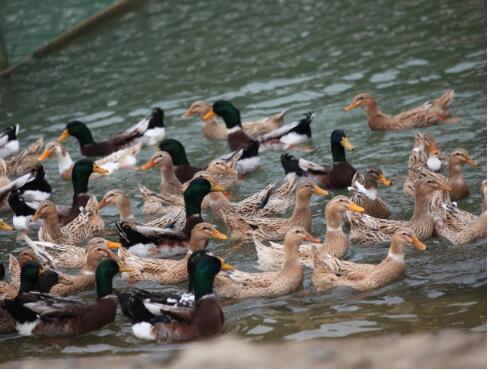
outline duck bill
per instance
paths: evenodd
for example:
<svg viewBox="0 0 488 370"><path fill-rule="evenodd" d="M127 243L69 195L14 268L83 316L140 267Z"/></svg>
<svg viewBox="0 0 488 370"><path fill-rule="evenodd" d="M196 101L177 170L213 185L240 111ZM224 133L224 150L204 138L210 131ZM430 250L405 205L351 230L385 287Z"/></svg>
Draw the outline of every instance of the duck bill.
<svg viewBox="0 0 488 370"><path fill-rule="evenodd" d="M348 206L348 210L358 212L364 212L364 208L352 202L350 202Z"/></svg>
<svg viewBox="0 0 488 370"><path fill-rule="evenodd" d="M108 240L105 240L105 245L110 249L117 249L121 248L121 243L117 242L113 242Z"/></svg>
<svg viewBox="0 0 488 370"><path fill-rule="evenodd" d="M344 111L348 112L355 109L359 107L359 104L355 102L353 102L344 107Z"/></svg>
<svg viewBox="0 0 488 370"><path fill-rule="evenodd" d="M211 109L203 116L203 120L206 120L204 121L214 118L216 116L215 111L214 113L213 109Z"/></svg>
<svg viewBox="0 0 488 370"><path fill-rule="evenodd" d="M146 170L147 170L155 166L156 164L156 162L152 159L150 159L150 160L140 167L139 169L143 171Z"/></svg>
<svg viewBox="0 0 488 370"><path fill-rule="evenodd" d="M98 211L102 209L109 204L106 200L105 198L102 198L100 202L96 205L95 209L97 210L95 211Z"/></svg>
<svg viewBox="0 0 488 370"><path fill-rule="evenodd" d="M317 195L324 196L330 195L329 194L329 192L327 190L323 189L316 185L314 185L313 189L313 193Z"/></svg>
<svg viewBox="0 0 488 370"><path fill-rule="evenodd" d="M33 216L32 214L32 222L37 222L41 217L40 213L38 213L37 209L35 213L34 214Z"/></svg>
<svg viewBox="0 0 488 370"><path fill-rule="evenodd" d="M51 152L50 150L46 148L41 155L40 155L38 159L39 161L43 161L47 159L50 156Z"/></svg>
<svg viewBox="0 0 488 370"><path fill-rule="evenodd" d="M423 251L427 249L427 246L423 243L416 237L413 237L411 241L411 242L414 246L416 249L421 250Z"/></svg>
<svg viewBox="0 0 488 370"><path fill-rule="evenodd" d="M211 236L216 239L221 240L226 240L228 239L227 235L226 235L215 229L215 230L212 231Z"/></svg>
<svg viewBox="0 0 488 370"><path fill-rule="evenodd" d="M59 142L62 142L66 140L70 135L67 129L65 129L62 133L57 139Z"/></svg>
<svg viewBox="0 0 488 370"><path fill-rule="evenodd" d="M317 238L308 233L307 233L304 238L305 241L308 241L314 243L320 243L320 239Z"/></svg>
<svg viewBox="0 0 488 370"><path fill-rule="evenodd" d="M341 140L340 144L345 148L343 149L350 150L354 150L354 148L352 144L351 144L349 140L345 135Z"/></svg>
<svg viewBox="0 0 488 370"><path fill-rule="evenodd" d="M58 279L58 284L67 285L73 285L73 282L70 280L61 276L59 276Z"/></svg>
<svg viewBox="0 0 488 370"><path fill-rule="evenodd" d="M94 173L105 174L103 175L108 174L109 171L101 167L95 163L93 165L93 171Z"/></svg>
<svg viewBox="0 0 488 370"><path fill-rule="evenodd" d="M192 113L191 108L187 109L181 116L181 118L191 118L189 117L193 116L193 111Z"/></svg>
<svg viewBox="0 0 488 370"><path fill-rule="evenodd" d="M225 262L224 258L219 258L221 262L221 270L234 270L235 268L234 266Z"/></svg>
<svg viewBox="0 0 488 370"><path fill-rule="evenodd" d="M223 192L226 190L223 187L216 183L212 181L211 182L211 192Z"/></svg>
<svg viewBox="0 0 488 370"><path fill-rule="evenodd" d="M8 231L12 231L13 229L13 227L8 224L4 221L0 219L0 230Z"/></svg>
<svg viewBox="0 0 488 370"><path fill-rule="evenodd" d="M470 158L466 158L465 161L465 163L473 167L479 167L479 162L477 162L477 161Z"/></svg>
<svg viewBox="0 0 488 370"><path fill-rule="evenodd" d="M390 186L392 185L392 181L391 180L386 178L384 175L380 175L378 179L378 181L382 184L386 186Z"/></svg>
<svg viewBox="0 0 488 370"><path fill-rule="evenodd" d="M118 263L119 268L119 272L133 272L134 270L134 269L126 265L124 265L120 263Z"/></svg>

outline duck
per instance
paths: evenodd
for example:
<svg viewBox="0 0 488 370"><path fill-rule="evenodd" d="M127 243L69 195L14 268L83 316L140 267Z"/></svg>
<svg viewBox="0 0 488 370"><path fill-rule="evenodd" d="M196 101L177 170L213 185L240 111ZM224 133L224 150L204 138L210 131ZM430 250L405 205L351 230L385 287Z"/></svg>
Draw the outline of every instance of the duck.
<svg viewBox="0 0 488 370"><path fill-rule="evenodd" d="M345 286L358 291L366 291L376 289L384 286L401 276L405 270L405 259L406 246L412 245L417 249L421 251L425 251L427 246L419 240L414 231L408 228L401 227L396 230L392 236L388 254L386 258L377 265L372 264L358 263L342 260L329 255L324 258L318 258L316 248L314 251L314 263L312 277L313 284L317 291L325 291L336 287Z"/></svg>
<svg viewBox="0 0 488 370"><path fill-rule="evenodd" d="M456 148L451 154L449 158L449 183L452 189L450 193L450 197L451 201L455 201L463 199L470 195L470 191L468 186L464 178L464 174L463 167L465 163L473 167L479 167L479 163L475 160L471 158L469 154L466 150L461 148Z"/></svg>
<svg viewBox="0 0 488 370"><path fill-rule="evenodd" d="M35 213L38 205L31 202L27 202L21 194L18 189L11 192L8 197L8 203L10 208L14 214L12 220L13 225L15 229L21 233L26 233L33 229L37 229L42 226L42 222L37 222L33 220L33 216Z"/></svg>
<svg viewBox="0 0 488 370"><path fill-rule="evenodd" d="M19 151L19 141L17 137L20 129L20 125L16 124L11 126L7 128L7 130L0 135L0 158L2 159L7 158L18 153Z"/></svg>
<svg viewBox="0 0 488 370"><path fill-rule="evenodd" d="M130 273L123 273L121 277L131 283L139 281L156 281L162 284L177 284L187 280L188 276L187 267L188 261L192 253L206 249L210 238L221 240L227 240L227 236L219 231L213 225L203 222L196 225L191 232L191 236L188 245L188 250L184 258L179 260L169 259L146 258L138 257L125 248L119 248L119 256L124 265L131 267L134 271Z"/></svg>
<svg viewBox="0 0 488 370"><path fill-rule="evenodd" d="M0 190L4 187L9 185L12 181L10 179L7 175L7 169L5 161L2 159L0 159ZM4 198L0 198L0 212L3 212L9 210L9 206L8 201L6 197L2 197Z"/></svg>
<svg viewBox="0 0 488 370"><path fill-rule="evenodd" d="M450 89L445 91L443 95L422 105L395 115L389 115L380 111L374 98L370 95L366 93L362 93L355 96L350 104L343 109L347 112L360 107L364 107L368 120L368 125L371 130L378 131L399 130L428 127L434 125L439 122L448 123L453 123L458 121L457 117L451 117L450 108L454 94L454 90Z"/></svg>
<svg viewBox="0 0 488 370"><path fill-rule="evenodd" d="M88 243L86 248L85 261L78 274L74 275L63 274L62 276L73 283L69 285L57 284L52 287L50 293L62 296L72 295L81 291L87 290L95 286L95 272L98 265L103 259L111 259L121 264L121 261L119 257L110 250L121 247L119 243L109 241L102 238L92 238Z"/></svg>
<svg viewBox="0 0 488 370"><path fill-rule="evenodd" d="M273 239L282 240L291 226L301 226L308 230L311 228L312 218L310 207L310 199L313 194L323 196L327 196L328 192L309 181L304 181L297 185L295 206L292 216L287 218L252 217L240 216L237 214L231 214L223 213L222 217L228 228L232 239L242 241L246 241L251 239L253 229L266 235L268 239Z"/></svg>
<svg viewBox="0 0 488 370"><path fill-rule="evenodd" d="M151 340L168 343L181 342L210 337L218 334L223 330L224 318L222 310L214 294L213 288L215 277L222 269L222 263L220 259L202 252L194 257L189 267L193 285L192 290L195 302L193 308L184 310L168 310L168 304L158 304L146 302L147 298L136 296L131 297L128 310L131 316L133 334L140 339ZM147 310L146 305L150 307L151 311Z"/></svg>
<svg viewBox="0 0 488 370"><path fill-rule="evenodd" d="M20 293L26 293L32 291L44 293L49 293L52 287L57 284L70 285L71 281L64 278L55 271L49 270L42 270L39 264L32 260L23 270L23 279L22 284L18 284L20 288ZM0 334L6 334L14 332L16 328L16 322L14 317L5 309L3 299L0 303ZM18 291L10 298L12 299L16 297L19 293Z"/></svg>
<svg viewBox="0 0 488 370"><path fill-rule="evenodd" d="M234 269L218 275L215 281L215 291L220 298L235 299L265 297L276 297L288 294L300 288L304 279L303 269L298 256L298 249L300 245L304 240L317 243L321 241L310 235L302 226L294 226L288 229L284 239L284 262L280 271L274 271L250 273Z"/></svg>
<svg viewBox="0 0 488 370"><path fill-rule="evenodd" d="M420 173L435 173L440 172L442 168L448 164L445 154L441 153L434 138L431 134L423 134L418 131L415 135L414 145L411 151L408 162L408 173L407 178L403 186L403 193L409 198L414 198L414 182L420 177Z"/></svg>
<svg viewBox="0 0 488 370"><path fill-rule="evenodd" d="M168 153L171 157L173 164L175 173L178 180L182 183L186 182L192 179L196 172L204 170L204 168L192 166L189 162L187 156L186 151L182 143L175 139L166 139L161 141L158 146L160 151L164 151Z"/></svg>
<svg viewBox="0 0 488 370"><path fill-rule="evenodd" d="M316 183L329 189L345 189L351 185L352 180L357 170L346 160L345 151L354 149L348 138L343 130L337 129L331 133L331 149L333 161L332 166L324 166L302 158L297 159L293 156L287 153L281 155L281 162L286 174L293 172L300 176L304 176L313 179Z"/></svg>
<svg viewBox="0 0 488 370"><path fill-rule="evenodd" d="M116 229L123 247L127 248L134 254L140 257L162 258L166 258L187 252L192 230L195 225L203 221L201 214L201 204L205 196L211 192L218 191L223 191L223 189L210 179L196 178L190 182L183 194L184 198L186 219L183 229L179 230L170 227L164 228L152 227L131 221L123 221L116 224Z"/></svg>
<svg viewBox="0 0 488 370"><path fill-rule="evenodd" d="M38 158L41 150L43 146L43 137L39 137L37 140L30 145L24 150L16 155L6 159L7 172L7 176L12 177L16 177L21 176L31 171L33 168L39 164Z"/></svg>
<svg viewBox="0 0 488 370"><path fill-rule="evenodd" d="M485 178L480 185L480 191L482 199L482 206L480 215L474 214L459 208L456 203L450 201L449 193L443 192L435 192L430 203L430 211L434 220L436 234L442 238L447 240L453 245L458 246L466 244L485 237L487 233L486 191L487 187L487 181Z"/></svg>
<svg viewBox="0 0 488 370"><path fill-rule="evenodd" d="M57 207L60 224L62 226L67 224L77 217L80 213L80 208L83 209L87 204L91 197L91 196L88 192L88 184L90 175L93 173L107 174L108 171L99 166L91 160L87 159L81 159L76 162L73 167L72 174L73 195L72 206Z"/></svg>
<svg viewBox="0 0 488 370"><path fill-rule="evenodd" d="M127 146L139 143L146 145L155 145L165 136L164 117L164 112L159 108L154 108L149 116L145 118L132 127L122 132L103 142L95 142L91 132L85 123L75 120L68 123L62 133L57 139L59 142L63 142L71 136L77 138L80 148L81 154L87 157L92 157L107 156L124 148Z"/></svg>
<svg viewBox="0 0 488 370"><path fill-rule="evenodd" d="M297 148L304 144L308 143L312 138L311 124L316 113L308 112L304 114L304 118L286 125L267 134L263 135L258 138L260 142L260 150L261 152L272 149L273 150L287 150L293 148ZM312 151L312 149L307 146L303 146L303 151Z"/></svg>
<svg viewBox="0 0 488 370"><path fill-rule="evenodd" d="M114 277L117 273L127 271L126 267L120 265L112 259L104 259L98 265L95 272L97 299L96 303L89 303L79 300L63 298L58 296L35 292L21 293L14 299L5 301L6 310L15 317L17 331L24 336L47 337L73 336L83 334L97 330L114 321L117 308L117 298L113 293L112 282Z"/></svg>
<svg viewBox="0 0 488 370"><path fill-rule="evenodd" d="M300 244L298 251L299 260L301 264L308 267L313 267L313 259L312 250L317 248L320 259L323 255L328 254L340 259L346 255L349 247L349 238L344 232L342 222L343 215L346 211L357 212L365 212L364 208L353 202L345 196L339 195L330 200L326 205L324 213L327 228L324 241L323 242ZM284 260L284 245L270 241L269 244L265 244L266 234L261 234L258 232L253 232L253 239L258 259L258 269L265 271L279 271L282 267Z"/></svg>
<svg viewBox="0 0 488 370"><path fill-rule="evenodd" d="M349 192L349 198L355 203L364 208L364 213L373 217L387 219L390 217L390 211L388 205L378 196L378 185L379 183L385 186L392 186L392 181L386 178L380 168L376 166L370 166L363 176L359 171L354 175L351 186L348 188Z"/></svg>
<svg viewBox="0 0 488 370"><path fill-rule="evenodd" d="M221 159L215 159L209 162L206 170L216 181L221 187L228 191L233 187L239 182L239 178L237 168L237 160L227 162Z"/></svg>
<svg viewBox="0 0 488 370"><path fill-rule="evenodd" d="M119 150L105 157L95 161L96 164L107 171L107 176L122 168L133 168L137 161L137 156L140 152L142 148L142 143L138 143L136 144ZM45 149L39 157L39 161L45 161L51 155L55 157L57 161L59 174L62 180L68 181L72 181L72 171L74 164L69 153L62 143L55 141L51 141L46 144ZM103 175L95 173L90 177L97 178Z"/></svg>
<svg viewBox="0 0 488 370"><path fill-rule="evenodd" d="M67 224L61 227L58 220L58 213L55 204L49 200L45 201L40 204L32 217L33 222L41 220L43 225L39 230L38 235L39 240L59 244L79 245L83 241L92 237L94 233L99 232L104 230L104 223L98 211L98 202L93 194L83 210L77 217Z"/></svg>
<svg viewBox="0 0 488 370"><path fill-rule="evenodd" d="M400 227L407 227L412 229L420 240L424 240L430 237L434 232L434 221L429 210L429 204L435 191L439 190L444 191L452 190L446 180L428 177L420 179L416 182L415 189L416 194L414 210L410 220L393 220L378 218L363 214L346 212L346 216L351 226L350 237L351 242L363 245L373 245L379 243L390 241L393 234Z"/></svg>
<svg viewBox="0 0 488 370"><path fill-rule="evenodd" d="M212 106L207 101L199 100L192 103L190 107L182 114L181 118L187 118L198 115L203 124L202 129L203 136L211 140L227 140L227 129L226 125L217 123L213 117L205 119L204 117L212 110ZM278 128L283 124L285 115L288 109L285 109L280 112L268 117L255 121L242 122L242 126L245 133L251 137L256 138L259 136L266 134Z"/></svg>
<svg viewBox="0 0 488 370"><path fill-rule="evenodd" d="M159 191L161 195L169 195L182 196L183 191L182 188L182 184L176 175L171 155L165 151L156 151L151 157L145 164L138 168L143 171L147 170L154 167L154 166L158 166L160 171L160 189Z"/></svg>
<svg viewBox="0 0 488 370"><path fill-rule="evenodd" d="M8 208L5 210L9 210L11 206L8 203L8 198L11 193L25 185L28 182L34 180L34 175L30 172L13 179L15 180L10 181L6 175L4 179L4 185L0 189L0 202L7 203ZM5 179L7 177L8 181ZM20 191L19 194L20 196Z"/></svg>

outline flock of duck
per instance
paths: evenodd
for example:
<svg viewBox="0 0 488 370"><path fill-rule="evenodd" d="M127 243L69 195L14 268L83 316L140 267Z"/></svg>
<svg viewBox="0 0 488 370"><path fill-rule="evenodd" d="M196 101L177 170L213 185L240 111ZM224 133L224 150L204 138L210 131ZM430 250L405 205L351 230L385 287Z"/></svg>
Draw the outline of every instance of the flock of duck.
<svg viewBox="0 0 488 370"><path fill-rule="evenodd" d="M191 165L181 142L165 137L164 112L158 108L134 126L101 143L95 141L87 125L79 121L70 121L57 139L44 145L42 137L20 153L17 124L8 128L0 139L0 209L13 212L13 225L27 245L15 256L9 255L10 282L0 281L0 332L16 332L28 336L73 336L97 330L115 320L118 305L131 323L133 334L139 338L169 342L185 341L217 334L223 330L224 315L217 297L235 300L256 297L275 297L288 294L302 287L304 266L311 268L313 285L319 292L345 285L361 292L386 285L404 272L406 248L410 245L421 251L427 250L424 241L435 234L455 245L461 245L486 236L486 180L481 181L482 209L479 216L460 209L455 202L471 194L463 176L463 165L479 166L466 150L454 148L450 154L441 153L432 135L416 132L408 163L407 179L403 188L404 194L415 202L411 220L392 220L388 204L381 199L378 185L392 185L380 168L373 166L360 173L347 161L345 152L354 148L343 130L331 132L330 141L333 164L323 165L286 153L280 155L285 175L282 182L269 184L258 192L238 201L230 201L230 191L260 166L260 153L267 150L310 150L314 114L308 112L299 121L284 124L286 110L258 121L242 122L239 110L229 101L219 100L211 105L204 101L195 101L182 117L198 116L203 123L202 132L207 140L227 140L230 153L213 160L204 168ZM396 115L383 114L370 94L358 94L344 111L364 107L371 130L404 130L458 121L449 113L454 91L448 90L441 96L420 106ZM159 167L161 181L159 190L152 190L139 183L145 213L152 220L144 223L134 216L129 198L123 189L110 189L100 198L89 192L89 180L102 181L113 172L123 168L127 171L149 171ZM252 242L256 248L258 272L241 271L211 252L210 239ZM73 184L73 199L71 205L57 206L50 200L51 190L42 163L50 158L57 160L60 178ZM337 195L326 202L324 213L326 228L325 238L321 240L310 234L312 219L310 201L312 196L328 197L328 189L349 189L349 196ZM378 265L345 261L350 242L360 245L390 245L386 257ZM149 280L165 285L188 281L188 290L179 295L143 290L131 285ZM115 207L121 219L114 225L120 240L116 242L99 237L106 228L101 212L104 207ZM83 157L100 157L95 161L85 158L74 162L62 143L70 137L76 138ZM146 163L136 167L136 157L145 146L156 149ZM226 234L204 220L203 209L227 226ZM96 302L85 302L70 295L95 288ZM113 277L118 274L132 286L118 290L112 288ZM8 232L13 228L1 219L0 228ZM37 241L28 236L32 229L38 229ZM70 274L65 269L79 269L78 273ZM0 271L3 279L6 272L2 263ZM293 209L290 217L282 215ZM447 167L448 177L441 174Z"/></svg>

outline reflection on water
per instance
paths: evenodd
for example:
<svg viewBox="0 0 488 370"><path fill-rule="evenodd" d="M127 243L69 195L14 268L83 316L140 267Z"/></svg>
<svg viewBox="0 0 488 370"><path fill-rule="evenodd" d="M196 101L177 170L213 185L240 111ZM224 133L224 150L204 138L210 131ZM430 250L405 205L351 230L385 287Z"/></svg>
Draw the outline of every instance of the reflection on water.
<svg viewBox="0 0 488 370"><path fill-rule="evenodd" d="M360 8L342 1L317 2L304 0L293 2L232 3L221 1L210 2L183 1L176 3L149 1L139 12L127 14L54 55L21 68L12 78L11 92L0 98L0 117L5 124L22 123L21 143L25 145L41 134L53 140L68 120L75 117L88 123L98 141L134 123L156 105L166 110L167 134L185 143L190 160L200 165L227 151L226 142L209 142L201 137L199 125L178 118L194 99L231 99L240 107L243 118L257 118L289 107L288 122L308 111L318 112L313 124L315 152L306 156L322 163L330 163L329 134L335 128L345 129L356 149L348 158L360 171L370 165L380 165L387 176L396 179L394 186L380 191L396 218L409 218L413 205L400 194L414 132L371 133L362 112L343 113L342 108L357 93L367 91L375 96L384 112L396 112L440 95L447 87L456 90L452 111L461 118L459 124L429 128L443 151L462 146L481 163L481 169L466 168L466 177L473 193L470 198L459 202L459 206L477 213L479 209L478 185L486 170L486 24L484 3L448 1L439 4L417 1L407 4L387 0L361 4ZM430 239L426 253L408 249L406 276L384 288L361 294L345 289L320 294L313 292L308 269L303 290L285 297L225 303L226 333L235 333L256 340L295 340L460 328L486 332L486 239L461 248L453 248L441 240ZM19 58L74 23L112 1L72 1L69 9L56 7L51 2L25 1L21 5L11 1L4 5L6 36L12 58ZM165 351L170 355L176 346L162 346L133 338L128 321L120 313L115 322L102 330L74 339L38 340L11 335L0 338L3 361L21 356L91 354L104 354L116 352ZM135 187L139 182L157 190L159 181L156 170L145 173L122 171L107 179L93 181L89 188L99 197L112 187L127 188L137 215L142 218L141 199ZM236 200L283 176L278 153L264 153L261 170L248 177L234 194ZM234 248L231 243L214 243L212 249L243 270L253 270L256 258L252 245ZM56 163L48 161L47 165L56 203L70 203L71 185L58 180ZM352 246L349 259L377 263L386 255L386 248ZM0 234L2 260L21 246L12 234ZM314 234L323 235L323 200L313 199ZM118 219L113 208L103 210L109 228ZM173 288L145 282L142 287L166 290L184 289L185 284ZM81 157L73 140L66 142L74 160ZM140 155L141 164L152 154L149 148ZM93 292L83 292L82 298L93 299ZM125 285L119 278L115 285Z"/></svg>

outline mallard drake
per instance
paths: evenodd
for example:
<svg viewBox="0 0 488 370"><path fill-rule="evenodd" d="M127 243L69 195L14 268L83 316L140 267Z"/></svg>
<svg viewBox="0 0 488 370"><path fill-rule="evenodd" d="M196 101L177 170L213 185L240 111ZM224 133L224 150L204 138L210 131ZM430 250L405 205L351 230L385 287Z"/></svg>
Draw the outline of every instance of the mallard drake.
<svg viewBox="0 0 488 370"><path fill-rule="evenodd" d="M16 292L10 299L15 298L20 293L34 292L48 293L54 285L59 284L68 285L72 283L71 281L64 278L54 271L50 270L43 271L38 263L31 261L23 270L22 278L23 276L22 284L19 283L20 288L20 292ZM0 302L0 334L4 334L14 332L16 328L16 322L14 318L4 307L4 302Z"/></svg>
<svg viewBox="0 0 488 370"><path fill-rule="evenodd" d="M388 115L380 111L374 98L370 95L366 93L362 93L355 96L352 102L343 109L349 111L360 107L364 108L367 116L370 129L379 131L394 130L399 130L415 128L421 128L431 126L439 122L457 122L457 117L450 117L450 106L455 92L449 88L443 95L436 99L427 102L422 105L396 115Z"/></svg>
<svg viewBox="0 0 488 370"><path fill-rule="evenodd" d="M119 272L125 272L127 268L120 266L110 258L100 261L95 273L97 297L96 303L88 303L78 300L62 298L53 295L38 293L21 293L13 300L5 300L6 309L16 318L16 327L19 333L25 336L50 337L79 335L99 329L114 320L116 315L117 299L113 294L112 283L113 277Z"/></svg>
<svg viewBox="0 0 488 370"><path fill-rule="evenodd" d="M456 201L468 197L470 193L469 188L464 179L463 165L467 164L473 167L479 167L479 163L470 157L469 153L463 149L459 148L454 150L451 154L449 158L449 183L452 189L450 193L450 197L452 201Z"/></svg>
<svg viewBox="0 0 488 370"><path fill-rule="evenodd" d="M350 193L349 198L355 203L364 208L364 213L373 217L386 219L390 217L390 211L386 203L378 196L378 183L387 186L391 185L392 181L386 178L383 173L382 170L375 166L368 168L364 176L358 172L354 175L351 186L348 189Z"/></svg>
<svg viewBox="0 0 488 370"><path fill-rule="evenodd" d="M260 152L270 149L275 150L286 150L306 143L311 140L312 136L311 124L316 113L309 112L304 114L304 118L286 125L269 133L259 137L260 145ZM309 147L304 150L310 151Z"/></svg>
<svg viewBox="0 0 488 370"><path fill-rule="evenodd" d="M191 236L188 245L188 251L184 258L180 260L168 259L144 258L138 257L127 250L123 248L119 248L119 256L124 265L131 267L134 271L130 273L125 273L121 276L130 282L143 281L148 280L157 281L163 284L176 284L187 280L187 267L188 261L192 253L206 249L209 239L212 238L220 240L226 240L227 236L218 231L215 227L210 224L202 222L196 225L191 232Z"/></svg>
<svg viewBox="0 0 488 370"><path fill-rule="evenodd" d="M80 213L80 209L84 208L91 197L88 191L88 185L90 174L95 173L106 174L108 171L102 168L92 161L87 159L83 159L76 162L73 168L72 172L73 198L72 205L67 207L57 207L58 211L59 221L62 226L67 224L77 217Z"/></svg>
<svg viewBox="0 0 488 370"><path fill-rule="evenodd" d="M9 127L5 132L0 135L0 158L2 159L7 158L19 152L19 142L17 138L20 129L20 125L16 124Z"/></svg>
<svg viewBox="0 0 488 370"><path fill-rule="evenodd" d="M314 262L312 278L312 282L317 290L322 291L341 286L347 286L359 291L365 291L375 289L386 285L401 275L405 270L405 264L404 259L406 246L410 244L419 250L423 251L426 249L426 245L422 243L411 229L402 227L396 230L391 239L391 243L387 257L383 261L376 265L350 262L338 259L329 255L324 258L318 258L316 249L314 252Z"/></svg>
<svg viewBox="0 0 488 370"><path fill-rule="evenodd" d="M284 252L285 256L283 266L281 270L277 272L272 272L250 273L237 270L232 270L218 275L215 281L215 291L219 297L237 299L256 297L275 297L288 294L296 290L302 285L303 277L303 270L298 257L298 250L299 246L304 240L318 243L319 240L310 235L303 227L297 226L289 228L284 239Z"/></svg>
<svg viewBox="0 0 488 370"><path fill-rule="evenodd" d="M107 171L107 174L110 174L121 168L131 168L135 166L137 160L136 157L142 149L142 143L138 143L131 146L117 151L105 157L95 161L96 164ZM72 177L73 162L69 153L63 145L57 141L52 141L47 143L45 149L39 157L39 161L45 161L49 156L53 155L57 160L60 177L64 180L71 181ZM98 177L102 174L95 173L90 177L94 178Z"/></svg>
<svg viewBox="0 0 488 370"><path fill-rule="evenodd" d="M159 167L161 180L160 181L160 194L169 195L174 195L181 196L183 192L182 188L182 184L176 175L171 155L167 152L163 151L158 151L151 156L151 158L145 164L140 167L140 170L147 170L157 165Z"/></svg>
<svg viewBox="0 0 488 370"><path fill-rule="evenodd" d="M408 162L408 173L407 178L403 186L403 191L406 196L410 198L414 198L414 183L421 177L420 173L428 173L439 172L443 166L444 168L448 162L448 161L445 155L439 151L437 144L432 135L428 134L424 135L418 132L415 135L414 145L411 151Z"/></svg>
<svg viewBox="0 0 488 370"><path fill-rule="evenodd" d="M75 137L78 141L81 153L85 156L91 157L98 156L107 156L129 145L136 144L140 142L145 145L156 145L165 135L164 120L164 111L159 108L154 108L150 116L145 118L135 125L123 132L116 134L112 138L102 142L95 142L89 129L85 123L76 120L69 122L64 130L57 140L62 142L71 136Z"/></svg>
<svg viewBox="0 0 488 370"><path fill-rule="evenodd" d="M368 245L389 241L396 230L401 227L407 227L412 229L420 240L428 239L434 233L434 221L429 210L429 204L433 194L436 190L449 191L452 189L447 182L439 179L431 178L424 178L417 181L415 188L416 195L413 213L409 221L392 220L377 218L367 215L347 212L346 215L351 225L350 240L354 243Z"/></svg>
<svg viewBox="0 0 488 370"><path fill-rule="evenodd" d="M6 160L7 172L8 177L15 177L23 175L39 164L38 158L43 145L43 139L44 138L40 137L33 143L22 152Z"/></svg>
<svg viewBox="0 0 488 370"><path fill-rule="evenodd" d="M312 218L310 207L310 199L313 194L323 196L327 196L328 192L320 188L312 182L305 181L297 185L295 207L292 215L288 218L249 217L243 216L236 214L222 214L222 217L228 228L232 239L241 241L250 240L252 237L252 231L256 230L266 235L268 239L273 239L282 240L291 226L300 226L310 231Z"/></svg>
<svg viewBox="0 0 488 370"><path fill-rule="evenodd" d="M203 221L201 214L201 204L204 197L211 192L224 190L214 182L203 178L197 178L192 180L184 192L185 211L186 217L185 225L182 230L167 228L150 227L133 221L123 221L116 224L116 228L123 246L139 257L165 258L176 255L186 253L192 230L195 225Z"/></svg>
<svg viewBox="0 0 488 370"><path fill-rule="evenodd" d="M83 241L92 237L94 233L99 232L104 230L104 223L98 211L98 202L93 194L82 212L74 219L69 223L61 227L58 220L58 213L55 204L50 201L45 201L41 203L32 217L32 221L35 222L39 220L43 220L43 224L38 233L38 237L40 241L45 241L60 244L64 244L77 245Z"/></svg>
<svg viewBox="0 0 488 370"><path fill-rule="evenodd" d="M195 115L198 115L203 124L202 128L202 132L205 138L213 140L223 140L227 139L227 128L225 124L220 124L215 121L214 117L208 118L204 118L212 109L209 103L203 100L199 100L192 103L190 107L182 114L181 118L188 118ZM287 109L286 109L272 116L255 121L242 122L242 126L245 133L251 137L257 138L259 136L270 132L280 127L283 123Z"/></svg>
<svg viewBox="0 0 488 370"><path fill-rule="evenodd" d="M364 212L364 209L351 201L344 196L336 196L326 204L324 215L327 227L324 241L313 244L308 243L299 245L298 255L301 264L309 267L313 267L312 249L317 248L320 258L326 254L329 254L337 258L342 258L346 255L349 245L349 238L344 234L342 226L342 217L345 211ZM255 232L253 237L258 259L258 268L265 271L277 271L282 268L284 261L284 245L273 242L269 242L269 246L263 243L267 239L266 234L262 234Z"/></svg>
<svg viewBox="0 0 488 370"><path fill-rule="evenodd" d="M222 262L217 258L204 253L198 253L189 265L189 273L193 284L192 290L196 302L193 309L176 310L166 304L167 299L162 298L163 304L150 302L150 299L139 296L131 296L128 310L132 318L132 330L135 336L142 339L155 340L162 342L182 342L215 335L222 331L224 320L223 312L213 293L213 285L215 277L222 268ZM150 308L150 312L146 306Z"/></svg>
<svg viewBox="0 0 488 370"><path fill-rule="evenodd" d="M299 176L304 176L312 178L318 184L330 189L344 189L350 186L354 175L356 172L355 168L346 160L345 151L354 149L344 131L337 129L332 132L331 137L331 149L333 161L333 166L324 166L302 158L297 159L291 155L286 153L281 156L281 162L286 174L294 172Z"/></svg>
<svg viewBox="0 0 488 370"><path fill-rule="evenodd" d="M178 141L174 139L166 139L159 143L159 149L168 153L171 157L173 163L174 169L176 176L181 183L191 180L196 172L203 170L205 168L196 167L192 166L188 161L185 149L183 145Z"/></svg>
<svg viewBox="0 0 488 370"><path fill-rule="evenodd" d="M476 215L461 209L454 203L449 200L449 196L447 192L435 192L432 198L430 206L430 211L435 223L435 230L437 235L447 240L454 245L460 245L472 242L481 238L486 237L487 231L486 193L487 187L487 180L483 180L480 185L480 190L482 198L482 207L480 215Z"/></svg>

